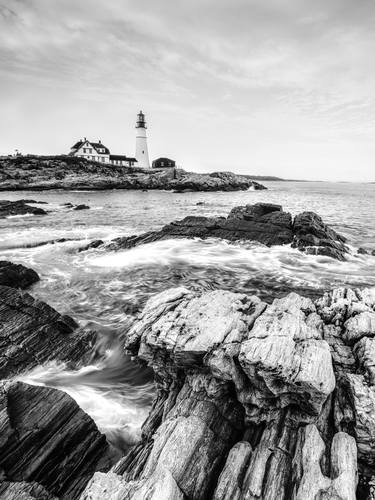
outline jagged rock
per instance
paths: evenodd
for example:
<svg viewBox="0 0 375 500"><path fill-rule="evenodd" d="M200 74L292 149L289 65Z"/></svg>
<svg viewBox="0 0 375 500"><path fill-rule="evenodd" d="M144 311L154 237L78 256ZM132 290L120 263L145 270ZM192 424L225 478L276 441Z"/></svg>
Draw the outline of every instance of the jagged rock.
<svg viewBox="0 0 375 500"><path fill-rule="evenodd" d="M187 289L179 288L166 291L150 299L139 320L129 332L126 344L128 349L150 364L157 373L172 372L180 368L208 369L216 378L233 382L236 388L239 399L246 409L248 416L255 420L257 411L260 419L265 411L278 410L292 403L297 404L310 415L319 413L324 402L335 387L329 344L322 339L322 323L311 300L292 293L283 299L277 300L265 310L266 305L254 297L223 291L208 292L200 296L193 296ZM248 377L244 383L243 374Z"/></svg>
<svg viewBox="0 0 375 500"><path fill-rule="evenodd" d="M353 428L358 448L358 456L370 465L375 465L375 387L368 384L364 376L359 374L347 374L345 389L347 390L351 403L352 414L350 416L351 424ZM337 424L341 426L347 423L348 418L342 418Z"/></svg>
<svg viewBox="0 0 375 500"><path fill-rule="evenodd" d="M87 205L83 204L79 204L79 205L74 206L73 210L77 211L82 210L88 209L91 208Z"/></svg>
<svg viewBox="0 0 375 500"><path fill-rule="evenodd" d="M358 254L366 255L370 255L375 256L375 250L373 249L368 249L361 247L359 247L357 251Z"/></svg>
<svg viewBox="0 0 375 500"><path fill-rule="evenodd" d="M333 325L323 325L323 337L330 346L333 363L336 372L343 373L353 372L356 366L356 362L354 354L351 347L344 343L341 327Z"/></svg>
<svg viewBox="0 0 375 500"><path fill-rule="evenodd" d="M9 286L15 288L19 288L24 289L39 281L39 275L32 269L26 267L20 264L15 264L11 262L7 261L0 261L0 285L5 286Z"/></svg>
<svg viewBox="0 0 375 500"><path fill-rule="evenodd" d="M344 340L349 343L353 343L359 341L362 337L369 336L375 336L375 312L371 311L365 311L351 317L346 321L345 325Z"/></svg>
<svg viewBox="0 0 375 500"><path fill-rule="evenodd" d="M293 232L294 236L292 246L309 253L324 255L332 257L341 260L345 260L345 254L349 250L344 244L346 240L343 236L335 232L333 229L326 225L318 215L312 212L303 212L295 217L293 224Z"/></svg>
<svg viewBox="0 0 375 500"><path fill-rule="evenodd" d="M79 328L72 318L61 315L51 307L27 294L6 286L0 286L0 378L7 378L51 360L63 361L72 364L78 364L85 360L87 354L91 351L96 339L95 333L89 330Z"/></svg>
<svg viewBox="0 0 375 500"><path fill-rule="evenodd" d="M372 328L357 327L364 324L363 315L369 316L375 310L375 289L336 289L314 302L293 293L267 306L254 297L217 290L200 294L179 288L166 291L151 298L127 337L127 349L141 361L146 361L155 371L157 394L152 410L142 429L143 441L116 465L108 477L97 474L90 484L91 499L101 498L105 482L124 492L122 499L159 498L157 484L167 484L163 500L177 498L227 500L315 500L320 497L329 500L355 500L358 473L360 481L358 498L370 499L371 482L375 474L375 433L374 338ZM95 497L95 483L99 488L100 494Z"/></svg>
<svg viewBox="0 0 375 500"><path fill-rule="evenodd" d="M325 401L335 386L335 382L329 345L322 339L321 320L315 311L315 307L311 300L303 298L294 293L282 299L276 299L255 322L246 339L242 343L238 360L243 370L256 390L251 392L243 391L239 399L245 403L265 409L269 412L272 408L285 407L294 403L309 414L319 414Z"/></svg>
<svg viewBox="0 0 375 500"><path fill-rule="evenodd" d="M133 500L185 500L185 498L169 470L161 466L156 474L152 476L147 480L125 482L122 477L112 472L105 474L99 472L95 473L79 500L89 500L99 498L102 500L122 500L131 498Z"/></svg>
<svg viewBox="0 0 375 500"><path fill-rule="evenodd" d="M105 246L110 250L126 249L155 241L176 238L192 238L196 237L204 239L212 237L224 239L230 241L256 241L268 246L290 244L302 251L329 256L343 261L348 250L343 243L345 239L323 223L320 217L313 213L305 212L296 217L293 223L291 214L283 211L280 205L258 203L254 205L239 206L232 209L227 218L221 217L189 216L166 225L159 231L152 231L139 235L117 238ZM89 244L85 249L91 248Z"/></svg>
<svg viewBox="0 0 375 500"><path fill-rule="evenodd" d="M365 373L366 377L371 385L375 385L375 337L364 337L356 343L353 349L354 353L359 365Z"/></svg>
<svg viewBox="0 0 375 500"><path fill-rule="evenodd" d="M233 446L229 453L224 467L221 473L213 496L213 500L240 500L242 497L242 487L244 478L252 452L251 444L245 441L240 441Z"/></svg>
<svg viewBox="0 0 375 500"><path fill-rule="evenodd" d="M127 497L127 494L129 490L129 484L119 475L112 472L104 473L96 472L90 480L80 498L80 500L90 500L94 499L109 500L122 500Z"/></svg>
<svg viewBox="0 0 375 500"><path fill-rule="evenodd" d="M37 483L33 482L14 482L4 481L0 483L0 498L3 500L58 500L58 498L50 493L41 485Z"/></svg>
<svg viewBox="0 0 375 500"><path fill-rule="evenodd" d="M97 248L104 244L103 240L97 239L99 240L94 240L88 244L78 249L78 253L79 252L88 251L86 250Z"/></svg>
<svg viewBox="0 0 375 500"><path fill-rule="evenodd" d="M215 347L219 345L239 344L243 339L259 314L267 307L259 299L229 292L219 291L210 292L199 297L194 297L185 289L179 288L166 291L149 301L140 320L129 333L127 341L127 347L142 342L138 353L139 357L153 365L159 361L154 353L161 349L169 356L176 367L209 365L218 377L226 379L231 379L230 370L226 373L225 361L215 353Z"/></svg>
<svg viewBox="0 0 375 500"><path fill-rule="evenodd" d="M355 500L357 483L357 452L355 439L347 434L342 432L336 433L333 438L331 448L331 478L324 475L321 470L321 464L323 460L325 451L325 445L315 425L309 425L299 430L299 439L294 459L295 469L294 488L292 500L316 500L317 498L337 500Z"/></svg>
<svg viewBox="0 0 375 500"><path fill-rule="evenodd" d="M34 482L38 483L50 493L64 500L73 500L77 498L94 472L101 469L106 471L110 464L110 450L105 438L98 430L92 419L81 410L72 398L64 392L49 388L29 385L19 382L1 383L0 392L0 426L1 430L0 449L0 467L7 481Z"/></svg>
<svg viewBox="0 0 375 500"><path fill-rule="evenodd" d="M26 204L24 200L11 201L5 200L0 200L0 218L2 218L13 215L23 215L27 214L40 215L46 215L47 213L46 211L38 207L34 207Z"/></svg>

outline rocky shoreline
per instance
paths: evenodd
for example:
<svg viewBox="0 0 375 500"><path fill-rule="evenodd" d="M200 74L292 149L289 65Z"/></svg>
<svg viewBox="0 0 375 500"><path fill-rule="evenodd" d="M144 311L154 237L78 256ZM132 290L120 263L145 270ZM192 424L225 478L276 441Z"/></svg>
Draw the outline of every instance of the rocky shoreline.
<svg viewBox="0 0 375 500"><path fill-rule="evenodd" d="M256 190L267 189L265 186L245 176L237 175L230 172L216 172L208 174L202 174L187 172L181 169L174 168L161 170L146 170L130 167L109 166L77 157L65 156L55 156L49 157L35 156L0 158L0 191L23 190L46 190L57 189L70 190L74 189L87 190L126 189L149 190L169 190L177 192L196 191L232 191L252 189Z"/></svg>
<svg viewBox="0 0 375 500"><path fill-rule="evenodd" d="M375 289L335 288L315 300L291 293L268 304L256 296L221 290L193 291L183 287L169 289L151 297L124 337L123 351L140 365L154 370L155 396L150 413L143 425L141 441L124 455L110 444L91 418L63 391L24 383L29 369L51 362L64 362L74 369L88 364L98 354L96 331L80 327L71 317L63 315L25 291L40 279L32 269L6 261L0 261L0 428L0 499L111 500L375 500ZM269 246L288 243L307 253L321 253L343 261L348 251L344 238L329 227L315 213L305 212L293 217L277 205L257 204L234 208L227 217L191 217L171 223L158 231L116 240L108 244L93 242L111 251L170 237L216 237L233 241L254 240Z"/></svg>
<svg viewBox="0 0 375 500"><path fill-rule="evenodd" d="M257 203L253 205L239 206L233 208L227 217L213 217L189 216L181 220L174 221L164 227L159 231L152 231L138 235L117 238L106 244L101 240L95 240L79 250L82 251L103 246L108 250L115 250L126 249L160 240L183 238L219 238L230 241L255 241L267 246L291 244L291 246L309 254L328 256L342 261L346 259L348 248L345 244L346 239L324 223L320 216L312 212L304 212L294 217L289 213L284 211L280 205L265 203Z"/></svg>
<svg viewBox="0 0 375 500"><path fill-rule="evenodd" d="M375 393L372 360L375 329L375 290L333 289L315 302L293 293L268 305L253 297L219 290L198 295L181 287L161 293L149 300L139 320L129 333L126 348L154 369L158 393L149 417L143 427L143 441L108 473L96 473L83 494L82 499L110 498L153 499L273 499L314 500L318 498L336 500L373 499L375 455L374 433L375 423Z"/></svg>

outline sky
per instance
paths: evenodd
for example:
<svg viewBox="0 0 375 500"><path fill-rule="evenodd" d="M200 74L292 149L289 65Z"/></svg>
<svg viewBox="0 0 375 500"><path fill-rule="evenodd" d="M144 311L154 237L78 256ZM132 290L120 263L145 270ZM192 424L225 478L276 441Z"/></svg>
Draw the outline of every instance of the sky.
<svg viewBox="0 0 375 500"><path fill-rule="evenodd" d="M0 154L14 153L65 154L79 138L100 139L115 154L135 155L135 117L141 108L147 117L150 159L165 156L172 158L184 169L197 172L222 171L300 179L367 182L375 180L375 29L375 4L373 0L34 0L0 0Z"/></svg>

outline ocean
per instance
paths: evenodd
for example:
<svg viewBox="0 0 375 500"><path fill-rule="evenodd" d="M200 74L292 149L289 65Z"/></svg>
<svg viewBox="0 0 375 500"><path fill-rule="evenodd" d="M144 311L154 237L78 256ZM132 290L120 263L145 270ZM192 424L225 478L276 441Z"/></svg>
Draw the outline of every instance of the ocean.
<svg viewBox="0 0 375 500"><path fill-rule="evenodd" d="M47 302L61 313L70 315L82 325L95 328L108 347L104 357L77 371L68 370L65 366L53 364L37 368L21 378L31 383L49 385L67 391L90 414L112 443L123 450L139 439L141 425L148 413L154 391L151 372L136 365L122 353L121 340L150 295L172 287L182 285L195 290L224 289L257 295L267 302L293 291L312 297L336 286L375 286L375 257L356 254L359 246L375 251L375 184L307 182L265 182L268 191L197 193L175 193L159 191L82 191L2 192L2 199L13 200L24 198L49 203L40 207L53 211L45 216L16 216L0 220L0 244L1 258L29 266L39 273L41 280L29 290L32 295ZM160 228L168 222L190 215L226 215L232 207L257 202L277 203L294 215L305 210L316 212L338 232L347 237L351 252L347 262L338 262L327 257L306 255L288 246L265 247L257 243L230 243L217 240L173 240L156 242L126 251L113 252L97 249L79 253L78 248L94 239L109 240L118 236L130 235ZM67 202L90 205L90 210L72 211L62 205ZM38 245L44 242L63 238L70 240L62 243Z"/></svg>

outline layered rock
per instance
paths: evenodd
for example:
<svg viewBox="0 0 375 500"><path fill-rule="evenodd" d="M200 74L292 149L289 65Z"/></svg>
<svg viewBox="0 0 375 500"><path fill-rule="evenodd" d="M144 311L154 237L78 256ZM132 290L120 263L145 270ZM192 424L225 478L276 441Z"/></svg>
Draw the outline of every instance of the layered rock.
<svg viewBox="0 0 375 500"><path fill-rule="evenodd" d="M62 361L72 364L84 363L86 357L91 351L96 339L95 333L89 330L79 328L73 319L68 316L61 315L51 307L45 303L37 300L28 294L6 286L0 286L0 378L7 378L51 360Z"/></svg>
<svg viewBox="0 0 375 500"><path fill-rule="evenodd" d="M0 426L1 430L0 447L0 467L4 481L0 486L1 498L32 498L49 500L55 497L66 500L73 500L79 497L88 480L96 470L107 470L110 464L110 451L104 435L100 434L92 419L81 410L72 398L62 391L44 387L32 386L19 382L3 382L0 386Z"/></svg>
<svg viewBox="0 0 375 500"><path fill-rule="evenodd" d="M373 358L375 334L372 316L375 310L375 290L336 289L314 302L293 293L267 306L255 297L221 291L206 292L200 295L180 287L158 294L149 300L138 321L128 333L127 350L154 369L158 392L150 415L143 427L143 440L107 474L94 474L81 499L143 499L285 500L337 500L372 499L375 474L375 399Z"/></svg>
<svg viewBox="0 0 375 500"><path fill-rule="evenodd" d="M43 486L38 483L34 482L23 482L25 481L17 482L4 481L0 483L0 498L3 500L48 500L58 500L57 497L49 493Z"/></svg>
<svg viewBox="0 0 375 500"><path fill-rule="evenodd" d="M24 266L20 264L15 264L11 262L7 261L0 261L0 286L6 286L24 289L39 281L39 275L32 269Z"/></svg>
<svg viewBox="0 0 375 500"><path fill-rule="evenodd" d="M37 156L21 157L0 159L0 190L11 190L86 189L90 190L97 189L138 189L142 190L155 189L166 189L180 192L187 191L228 191L254 189L266 189L264 186L246 176L237 175L229 172L220 172L209 174L190 173L180 169L146 170L134 167L122 167L114 165L107 165L77 157L67 156L53 156L49 157Z"/></svg>
<svg viewBox="0 0 375 500"><path fill-rule="evenodd" d="M159 231L152 231L139 235L117 238L107 245L108 249L113 250L130 248L155 241L176 238L219 238L230 241L255 241L268 246L290 244L302 251L328 256L343 261L348 250L344 243L345 238L326 225L318 215L311 212L305 212L298 215L293 219L291 214L283 211L281 206L267 203L256 203L258 204L234 207L227 217L215 217L189 216L166 225ZM97 239L80 251L97 247L104 243Z"/></svg>

